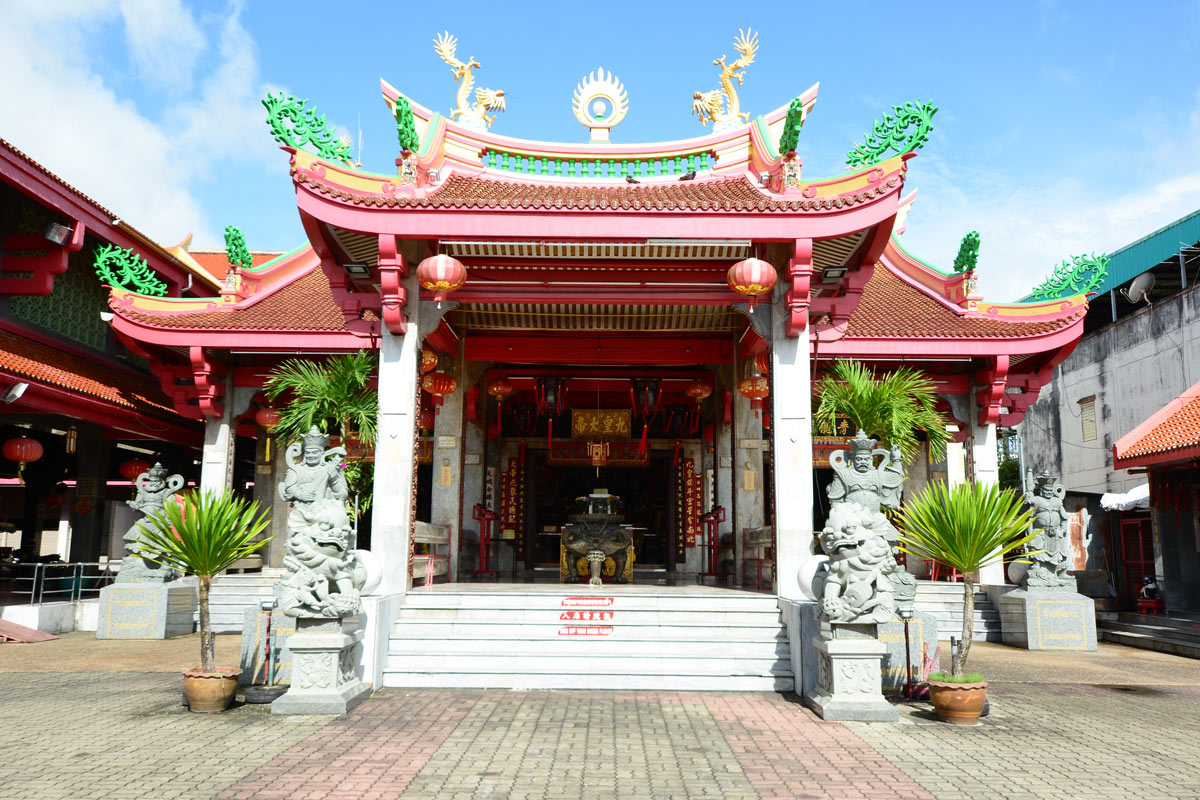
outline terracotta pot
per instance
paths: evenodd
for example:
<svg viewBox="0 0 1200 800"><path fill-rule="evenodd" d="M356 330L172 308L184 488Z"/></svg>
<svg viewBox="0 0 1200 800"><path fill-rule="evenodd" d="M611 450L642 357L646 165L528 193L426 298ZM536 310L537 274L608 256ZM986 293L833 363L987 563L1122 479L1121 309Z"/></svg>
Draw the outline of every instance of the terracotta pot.
<svg viewBox="0 0 1200 800"><path fill-rule="evenodd" d="M987 700L987 682L969 683L965 684L928 680L929 698L939 718L943 721L959 724L971 724L977 722Z"/></svg>
<svg viewBox="0 0 1200 800"><path fill-rule="evenodd" d="M208 673L196 668L184 672L184 695L191 711L203 713L221 713L230 705L236 693L241 668L219 667L216 672Z"/></svg>

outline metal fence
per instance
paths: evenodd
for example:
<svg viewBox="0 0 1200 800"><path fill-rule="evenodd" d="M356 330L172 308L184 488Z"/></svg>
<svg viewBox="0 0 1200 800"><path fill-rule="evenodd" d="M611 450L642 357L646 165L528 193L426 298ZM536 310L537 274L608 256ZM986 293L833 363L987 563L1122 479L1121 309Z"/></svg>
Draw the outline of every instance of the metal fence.
<svg viewBox="0 0 1200 800"><path fill-rule="evenodd" d="M73 562L69 563L41 563L8 565L11 572L0 584L6 583L4 594L23 604L40 605L46 602L73 602L97 596L102 588L113 582L116 573L110 570L111 562Z"/></svg>

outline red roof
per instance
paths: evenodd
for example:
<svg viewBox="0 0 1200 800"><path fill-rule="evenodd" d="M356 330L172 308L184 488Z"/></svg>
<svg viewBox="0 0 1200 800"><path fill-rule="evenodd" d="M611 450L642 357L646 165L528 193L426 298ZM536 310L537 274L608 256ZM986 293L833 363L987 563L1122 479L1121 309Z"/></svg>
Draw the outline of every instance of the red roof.
<svg viewBox="0 0 1200 800"><path fill-rule="evenodd" d="M1045 334L1068 326L1086 311L1086 307L1076 314L1068 317L1030 322L1023 322L974 316L961 316L942 303L909 284L884 265L878 264L864 289L861 301L850 317L845 338L1020 338Z"/></svg>
<svg viewBox="0 0 1200 800"><path fill-rule="evenodd" d="M1141 466L1200 458L1200 382L1188 389L1114 444L1114 467L1122 469L1137 466Z"/></svg>
<svg viewBox="0 0 1200 800"><path fill-rule="evenodd" d="M138 412L179 417L157 382L115 370L108 364L60 350L9 331L0 330L0 371L34 382L50 385L87 395Z"/></svg>
<svg viewBox="0 0 1200 800"><path fill-rule="evenodd" d="M228 272L229 264L225 250L189 250L188 254L208 273L219 280L223 280ZM258 267L281 254L276 252L251 252L252 267Z"/></svg>
<svg viewBox="0 0 1200 800"><path fill-rule="evenodd" d="M896 188L901 179L895 176L852 195L798 200L777 200L755 187L744 177L663 183L604 186L589 185L575 186L545 183L522 183L454 174L434 190L421 197L390 197L350 192L328 184L302 172L296 172L295 180L331 197L356 204L419 209L469 209L473 208L602 210L759 212L764 211L788 211L795 212L845 208L871 200Z"/></svg>

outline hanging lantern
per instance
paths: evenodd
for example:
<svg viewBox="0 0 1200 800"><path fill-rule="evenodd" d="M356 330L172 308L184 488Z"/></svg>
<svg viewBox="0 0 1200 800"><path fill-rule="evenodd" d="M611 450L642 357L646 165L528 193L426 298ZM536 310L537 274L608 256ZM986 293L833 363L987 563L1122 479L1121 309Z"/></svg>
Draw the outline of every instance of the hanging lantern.
<svg viewBox="0 0 1200 800"><path fill-rule="evenodd" d="M256 423L263 428L270 429L277 426L283 416L279 410L269 407L263 407L257 411L254 418Z"/></svg>
<svg viewBox="0 0 1200 800"><path fill-rule="evenodd" d="M118 468L119 474L127 480L133 482L142 474L148 472L151 467L150 463L141 459L131 459L121 463Z"/></svg>
<svg viewBox="0 0 1200 800"><path fill-rule="evenodd" d="M432 410L426 409L422 409L418 416L418 428L425 431L429 431L434 428L436 416Z"/></svg>
<svg viewBox="0 0 1200 800"><path fill-rule="evenodd" d="M498 403L501 403L515 391L515 387L505 379L501 377L489 383L487 387L487 392L497 399Z"/></svg>
<svg viewBox="0 0 1200 800"><path fill-rule="evenodd" d="M23 474L24 465L39 460L43 454L43 446L37 440L27 437L18 437L5 441L0 450L5 458L18 463L18 476L20 483L24 485Z"/></svg>
<svg viewBox="0 0 1200 800"><path fill-rule="evenodd" d="M422 374L428 373L436 369L438 365L439 358L436 352L428 348L422 348L421 353L421 370Z"/></svg>
<svg viewBox="0 0 1200 800"><path fill-rule="evenodd" d="M71 426L66 429L64 441L66 454L75 454L77 447L77 429L73 426Z"/></svg>
<svg viewBox="0 0 1200 800"><path fill-rule="evenodd" d="M767 262L757 258L749 258L734 264L727 273L727 280L730 287L735 291L747 296L750 308L753 309L759 297L773 289L777 281L777 273L773 266Z"/></svg>
<svg viewBox="0 0 1200 800"><path fill-rule="evenodd" d="M439 308L448 293L455 291L463 286L467 276L466 269L461 262L449 256L439 254L425 259L417 267L416 274L421 287L427 290L436 292L435 297Z"/></svg>
<svg viewBox="0 0 1200 800"><path fill-rule="evenodd" d="M712 394L713 388L711 384L701 379L698 379L689 384L686 390L687 395L694 399L698 406L705 399Z"/></svg>
<svg viewBox="0 0 1200 800"><path fill-rule="evenodd" d="M61 494L56 491L50 493L44 498L43 503L47 509L54 509L62 505L63 498Z"/></svg>
<svg viewBox="0 0 1200 800"><path fill-rule="evenodd" d="M755 410L756 418L761 413L763 399L769 396L769 382L767 378L758 374L753 374L739 383L739 393L751 400L751 406Z"/></svg>
<svg viewBox="0 0 1200 800"><path fill-rule="evenodd" d="M769 349L755 356L754 365L755 369L761 374L765 375L769 373L770 363L771 359Z"/></svg>
<svg viewBox="0 0 1200 800"><path fill-rule="evenodd" d="M439 399L443 396L451 394L457 389L457 383L454 377L447 373L439 371L435 371L425 375L422 381L422 388Z"/></svg>

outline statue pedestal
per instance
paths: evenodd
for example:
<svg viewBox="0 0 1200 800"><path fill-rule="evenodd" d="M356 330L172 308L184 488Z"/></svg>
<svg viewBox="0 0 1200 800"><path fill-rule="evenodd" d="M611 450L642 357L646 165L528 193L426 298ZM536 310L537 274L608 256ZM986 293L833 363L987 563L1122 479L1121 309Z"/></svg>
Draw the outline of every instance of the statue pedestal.
<svg viewBox="0 0 1200 800"><path fill-rule="evenodd" d="M155 581L115 583L100 590L96 639L161 639L190 634L194 631L194 616L198 605L197 588L193 578L166 583Z"/></svg>
<svg viewBox="0 0 1200 800"><path fill-rule="evenodd" d="M355 671L354 649L359 641L358 637L343 633L343 618L321 618L301 617L296 619L296 633L287 641L292 663L291 686L288 692L271 704L273 714L344 714L365 700L370 695L370 688L361 682Z"/></svg>
<svg viewBox="0 0 1200 800"><path fill-rule="evenodd" d="M898 721L898 711L883 698L881 683L881 661L888 647L876 638L877 625L833 623L831 635L821 635L814 638L818 661L817 686L803 697L804 702L826 721Z"/></svg>
<svg viewBox="0 0 1200 800"><path fill-rule="evenodd" d="M1045 588L1019 589L1008 592L1000 598L999 607L1002 625L1003 642L1007 645L1033 650L1057 650L1078 651L1097 650L1095 609L1093 600L1065 587L1061 589Z"/></svg>

